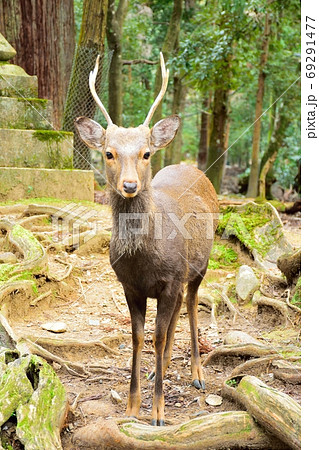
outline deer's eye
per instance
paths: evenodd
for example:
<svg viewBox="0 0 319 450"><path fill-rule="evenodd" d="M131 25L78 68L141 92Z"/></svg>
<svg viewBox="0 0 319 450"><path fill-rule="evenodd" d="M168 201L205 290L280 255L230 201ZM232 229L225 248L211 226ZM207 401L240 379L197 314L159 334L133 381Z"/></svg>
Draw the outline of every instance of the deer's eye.
<svg viewBox="0 0 319 450"><path fill-rule="evenodd" d="M143 156L143 158L147 160L147 158L148 160L150 156L150 152L146 152Z"/></svg>
<svg viewBox="0 0 319 450"><path fill-rule="evenodd" d="M106 152L106 158L109 159L109 160L114 158L113 154L110 152Z"/></svg>

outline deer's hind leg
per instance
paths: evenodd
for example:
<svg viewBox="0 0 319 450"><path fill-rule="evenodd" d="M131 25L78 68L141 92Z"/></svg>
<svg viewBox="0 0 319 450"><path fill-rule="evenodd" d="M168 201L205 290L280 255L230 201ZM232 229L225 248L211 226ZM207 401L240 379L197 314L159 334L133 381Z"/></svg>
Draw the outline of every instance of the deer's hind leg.
<svg viewBox="0 0 319 450"><path fill-rule="evenodd" d="M201 365L199 349L198 338L198 289L201 282L203 278L202 275L198 275L196 278L188 283L186 299L187 310L189 319L191 338L191 366L192 382L194 386L198 389L205 389L205 384L204 377Z"/></svg>

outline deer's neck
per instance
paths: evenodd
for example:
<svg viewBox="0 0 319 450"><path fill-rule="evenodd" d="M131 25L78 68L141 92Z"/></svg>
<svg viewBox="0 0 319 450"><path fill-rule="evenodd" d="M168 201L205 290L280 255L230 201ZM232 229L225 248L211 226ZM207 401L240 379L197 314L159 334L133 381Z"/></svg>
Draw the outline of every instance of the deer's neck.
<svg viewBox="0 0 319 450"><path fill-rule="evenodd" d="M139 194L132 198L124 198L116 192L111 192L111 202L113 221L111 249L115 249L116 253L133 255L136 251L141 250L148 244L153 226L155 208L153 200L151 186L137 193Z"/></svg>

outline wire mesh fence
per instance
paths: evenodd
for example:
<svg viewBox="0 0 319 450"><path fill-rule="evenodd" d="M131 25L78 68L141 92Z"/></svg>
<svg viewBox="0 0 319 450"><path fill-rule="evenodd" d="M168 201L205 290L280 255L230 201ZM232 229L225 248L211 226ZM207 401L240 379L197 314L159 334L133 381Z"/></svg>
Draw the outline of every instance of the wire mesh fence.
<svg viewBox="0 0 319 450"><path fill-rule="evenodd" d="M80 116L86 116L100 123L101 125L106 127L105 118L97 107L89 88L89 74L94 68L97 56L99 52L96 48L91 48L78 46L76 50L73 62L71 74L67 96L63 122L63 130L74 132L73 166L77 169L88 170L94 170L96 179L101 185L105 184L104 165L102 156L99 152L90 150L80 139L74 125L74 120ZM96 90L103 104L107 104L107 78L112 54L107 51L101 54L98 74L96 84Z"/></svg>

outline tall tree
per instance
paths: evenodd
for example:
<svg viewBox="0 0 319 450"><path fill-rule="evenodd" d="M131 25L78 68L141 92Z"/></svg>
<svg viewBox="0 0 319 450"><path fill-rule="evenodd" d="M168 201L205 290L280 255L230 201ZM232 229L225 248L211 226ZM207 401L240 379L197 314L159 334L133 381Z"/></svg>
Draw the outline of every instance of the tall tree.
<svg viewBox="0 0 319 450"><path fill-rule="evenodd" d="M54 128L60 128L72 64L75 42L75 32L73 0L0 0L0 31L16 50L17 54L12 62L23 67L29 75L38 75L39 97L53 100Z"/></svg>
<svg viewBox="0 0 319 450"><path fill-rule="evenodd" d="M96 105L90 93L88 81L90 71L94 68L96 59L98 54L104 56L104 45L106 37L107 11L108 0L84 0L82 20L78 44L75 56L67 99L63 123L63 129L70 131L74 131L74 119L81 115L93 118L95 113ZM77 133L74 133L74 167L84 169L91 169L91 153L87 146L82 142ZM98 74L97 87L98 91L101 78ZM99 74L103 73L100 69Z"/></svg>
<svg viewBox="0 0 319 450"><path fill-rule="evenodd" d="M210 114L209 110L211 102L211 97L209 96L204 98L203 103L201 114L200 138L197 160L198 168L203 171L205 171L207 164L207 158L209 138L209 134L210 126L209 128L210 118Z"/></svg>
<svg viewBox="0 0 319 450"><path fill-rule="evenodd" d="M108 49L112 52L110 68L109 67L108 88L108 111L113 122L119 126L122 125L122 59L122 41L123 27L128 5L128 0L120 0L116 9L115 6L115 0L109 0L108 4L107 23L107 31Z"/></svg>
<svg viewBox="0 0 319 450"><path fill-rule="evenodd" d="M174 0L173 10L162 47L162 51L165 61L170 57L178 41L183 7L183 0ZM154 174L160 170L162 166L162 154L160 150L152 157L152 170ZM157 95L160 90L162 82L161 69L159 65L156 72L154 91L154 99ZM162 118L162 101L153 115L153 123L155 123Z"/></svg>
<svg viewBox="0 0 319 450"><path fill-rule="evenodd" d="M265 84L266 72L265 70L268 58L270 33L271 31L271 17L269 11L266 11L265 17L265 21L259 67L258 86L257 91L255 113L255 121L253 133L252 153L251 158L251 164L248 188L247 193L247 197L256 197L258 193L259 158L260 150L261 122L260 118L262 113Z"/></svg>

